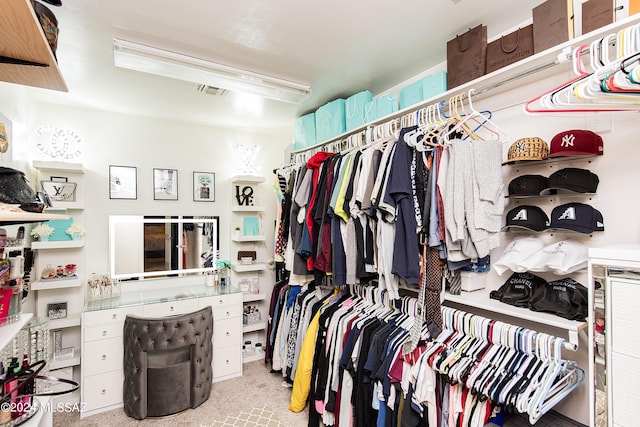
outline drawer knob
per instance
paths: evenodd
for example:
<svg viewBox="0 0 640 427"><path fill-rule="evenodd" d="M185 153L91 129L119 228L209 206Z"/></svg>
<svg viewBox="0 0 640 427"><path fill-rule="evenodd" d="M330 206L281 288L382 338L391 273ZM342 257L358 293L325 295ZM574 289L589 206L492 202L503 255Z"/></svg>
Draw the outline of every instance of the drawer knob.
<svg viewBox="0 0 640 427"><path fill-rule="evenodd" d="M107 335L107 331L105 330L102 331L102 336L106 336Z"/></svg>
<svg viewBox="0 0 640 427"><path fill-rule="evenodd" d="M172 305L170 308L170 311L174 311L174 307Z"/></svg>
<svg viewBox="0 0 640 427"><path fill-rule="evenodd" d="M230 336L230 332L227 331L225 334L227 337Z"/></svg>
<svg viewBox="0 0 640 427"><path fill-rule="evenodd" d="M224 362L228 365L230 364L230 361L228 359Z"/></svg>
<svg viewBox="0 0 640 427"><path fill-rule="evenodd" d="M227 318L228 317L230 316L230 312L228 310L226 313Z"/></svg>
<svg viewBox="0 0 640 427"><path fill-rule="evenodd" d="M219 302L219 304L223 304L223 300L220 299Z"/></svg>
<svg viewBox="0 0 640 427"><path fill-rule="evenodd" d="M105 395L107 391L106 389L102 389L101 392L102 395Z"/></svg>
<svg viewBox="0 0 640 427"><path fill-rule="evenodd" d="M104 353L101 358L102 360L106 360L107 358L107 357Z"/></svg>
<svg viewBox="0 0 640 427"><path fill-rule="evenodd" d="M115 313L113 315L112 313L112 318L114 321L117 317L117 314Z"/></svg>

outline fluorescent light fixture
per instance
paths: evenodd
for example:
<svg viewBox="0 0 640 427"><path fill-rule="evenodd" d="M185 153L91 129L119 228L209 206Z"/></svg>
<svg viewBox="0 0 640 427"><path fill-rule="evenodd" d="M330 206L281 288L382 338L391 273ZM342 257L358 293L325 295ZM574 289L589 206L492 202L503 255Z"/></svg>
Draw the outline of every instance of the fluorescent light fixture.
<svg viewBox="0 0 640 427"><path fill-rule="evenodd" d="M132 42L114 38L113 42L115 66L157 75L225 89L253 94L263 97L291 103L300 103L311 95L310 86L270 76L236 68L222 64L169 51Z"/></svg>

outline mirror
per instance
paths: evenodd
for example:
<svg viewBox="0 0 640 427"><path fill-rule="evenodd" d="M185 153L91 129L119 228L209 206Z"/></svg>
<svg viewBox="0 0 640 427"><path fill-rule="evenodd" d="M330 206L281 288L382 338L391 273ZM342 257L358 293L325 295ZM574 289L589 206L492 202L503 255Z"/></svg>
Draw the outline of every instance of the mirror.
<svg viewBox="0 0 640 427"><path fill-rule="evenodd" d="M169 216L153 216L118 215L109 217L110 274L112 278L127 279L137 279L166 276L176 277L188 274L200 274L213 269L219 247L219 217Z"/></svg>

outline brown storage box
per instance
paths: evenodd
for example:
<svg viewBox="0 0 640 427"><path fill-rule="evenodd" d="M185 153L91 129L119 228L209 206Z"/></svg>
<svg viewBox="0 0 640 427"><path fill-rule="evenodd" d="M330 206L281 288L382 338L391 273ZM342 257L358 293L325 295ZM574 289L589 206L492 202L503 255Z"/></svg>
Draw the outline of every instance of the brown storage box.
<svg viewBox="0 0 640 427"><path fill-rule="evenodd" d="M533 25L529 25L514 32L503 36L487 45L486 62L486 72L487 74L528 57L533 55Z"/></svg>
<svg viewBox="0 0 640 427"><path fill-rule="evenodd" d="M567 41L574 37L573 16L573 0L548 0L533 9L533 25L534 53L538 53Z"/></svg>

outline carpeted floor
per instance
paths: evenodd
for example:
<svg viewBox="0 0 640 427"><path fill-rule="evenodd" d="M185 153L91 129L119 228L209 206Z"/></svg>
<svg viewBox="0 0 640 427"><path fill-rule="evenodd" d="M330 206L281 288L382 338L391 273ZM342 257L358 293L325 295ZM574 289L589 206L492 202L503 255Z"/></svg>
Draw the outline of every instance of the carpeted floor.
<svg viewBox="0 0 640 427"><path fill-rule="evenodd" d="M135 420L126 416L121 408L109 411L80 420L79 413L54 413L53 420L54 427L73 427L77 426L96 427L118 427L144 425L191 427L193 426L212 427L244 426L249 427L298 427L307 425L307 412L294 413L287 410L292 389L282 386L282 376L269 373L269 368L260 361L244 364L244 376L213 384L210 398L198 408L188 410L176 415L159 419Z"/></svg>

